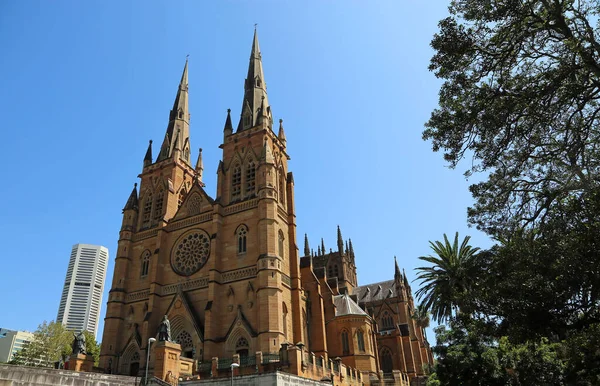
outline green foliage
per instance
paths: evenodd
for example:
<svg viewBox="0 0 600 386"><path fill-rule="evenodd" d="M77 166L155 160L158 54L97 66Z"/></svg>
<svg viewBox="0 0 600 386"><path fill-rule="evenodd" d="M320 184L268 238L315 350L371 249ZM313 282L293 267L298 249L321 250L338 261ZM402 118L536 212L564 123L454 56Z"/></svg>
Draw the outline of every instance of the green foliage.
<svg viewBox="0 0 600 386"><path fill-rule="evenodd" d="M452 320L449 329L443 326L436 328L437 344L433 350L437 357L434 376L439 385L483 385L487 386L502 385L563 385L565 367L562 346L557 343L550 344L547 339L523 344L513 344L505 337L496 339L487 334L488 328L485 322L460 317Z"/></svg>
<svg viewBox="0 0 600 386"><path fill-rule="evenodd" d="M468 244L471 237L467 236L459 246L459 236L457 231L452 245L444 233L444 243L438 241L429 243L436 256L431 255L419 257L419 259L432 264L432 266L416 268L419 272L417 278L421 283L421 287L415 294L421 300L423 309L431 312L434 320L439 322L450 318L454 311L467 307L472 285L474 283L473 276L476 265L476 254L480 248L474 248Z"/></svg>
<svg viewBox="0 0 600 386"><path fill-rule="evenodd" d="M423 304L419 304L415 309L412 314L411 317L416 322L417 326L421 327L423 329L427 329L430 325L430 314Z"/></svg>
<svg viewBox="0 0 600 386"><path fill-rule="evenodd" d="M94 366L99 366L100 346L96 341L94 335L86 330L84 330L83 333L86 339L86 346L87 354L92 355L93 355L94 361Z"/></svg>
<svg viewBox="0 0 600 386"><path fill-rule="evenodd" d="M485 171L489 174L487 180L470 186L476 204L468 212L471 223L493 235L506 237L516 228L531 227L546 221L548 215L560 213L565 200L582 198L598 187L600 179L600 133L598 126L600 79L600 31L597 22L600 16L599 2L590 0L558 1L518 0L498 1L453 0L450 7L450 16L439 23L440 30L431 42L435 52L429 68L444 81L439 94L439 108L433 112L423 134L424 139L432 139L434 151L443 150L445 158L453 168L466 156L472 156L472 163L466 174Z"/></svg>
<svg viewBox="0 0 600 386"><path fill-rule="evenodd" d="M567 377L567 381L569 385L585 386L600 385L600 324L595 324L581 331L572 334L564 343L565 361Z"/></svg>
<svg viewBox="0 0 600 386"><path fill-rule="evenodd" d="M420 289L424 305L433 311L434 319L447 320L452 316L449 327L437 330L438 344L433 351L439 356L432 379L442 385L530 385L600 385L600 211L600 41L600 4L598 0L485 0L451 0L449 17L441 21L432 42L435 52L429 68L444 81L439 94L439 107L432 114L423 134L454 168L465 156L473 159L464 175L485 172L483 181L470 186L475 203L468 211L468 221L499 241L491 250L478 252L464 270L455 269L442 259L427 259L433 266L421 271L421 279L427 286ZM453 314L452 308L462 311Z"/></svg>
<svg viewBox="0 0 600 386"><path fill-rule="evenodd" d="M34 337L32 341L25 346L13 359L10 363L23 365L34 366L52 367L54 363L69 356L72 351L71 345L73 338L72 333L66 330L62 324L52 321L48 324L45 320L34 333Z"/></svg>

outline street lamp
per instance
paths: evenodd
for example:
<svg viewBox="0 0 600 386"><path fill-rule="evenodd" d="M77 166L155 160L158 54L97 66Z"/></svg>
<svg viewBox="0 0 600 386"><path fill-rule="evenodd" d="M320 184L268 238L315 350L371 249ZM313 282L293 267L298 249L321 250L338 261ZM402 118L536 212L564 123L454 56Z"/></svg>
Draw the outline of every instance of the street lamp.
<svg viewBox="0 0 600 386"><path fill-rule="evenodd" d="M233 372L234 368L237 368L241 366L237 363L231 363L231 385L233 386Z"/></svg>
<svg viewBox="0 0 600 386"><path fill-rule="evenodd" d="M151 336L148 340L147 353L146 370L145 379L145 383L143 384L147 385L148 383L148 373L149 363L150 349L151 343L156 342L156 339L152 337Z"/></svg>

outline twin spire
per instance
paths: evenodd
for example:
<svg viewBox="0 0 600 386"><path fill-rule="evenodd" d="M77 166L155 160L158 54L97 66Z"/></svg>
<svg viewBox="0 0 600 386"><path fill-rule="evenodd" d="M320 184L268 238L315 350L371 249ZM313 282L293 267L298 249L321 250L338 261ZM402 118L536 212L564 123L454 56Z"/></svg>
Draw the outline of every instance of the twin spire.
<svg viewBox="0 0 600 386"><path fill-rule="evenodd" d="M272 129L272 114L268 99L257 32L255 28L249 62L248 71L244 86L244 95L240 120L236 132L248 129L266 120L268 127ZM189 128L190 117L189 110L188 81L188 59L185 64L173 106L170 112L168 126L156 162L162 161L174 157L176 153L179 158L191 166L190 153ZM224 136L233 134L233 127L229 108L224 129ZM150 141L144 160L144 166L152 164L152 141ZM280 122L278 137L285 143L285 136L282 119ZM197 170L202 168L200 155L196 166Z"/></svg>

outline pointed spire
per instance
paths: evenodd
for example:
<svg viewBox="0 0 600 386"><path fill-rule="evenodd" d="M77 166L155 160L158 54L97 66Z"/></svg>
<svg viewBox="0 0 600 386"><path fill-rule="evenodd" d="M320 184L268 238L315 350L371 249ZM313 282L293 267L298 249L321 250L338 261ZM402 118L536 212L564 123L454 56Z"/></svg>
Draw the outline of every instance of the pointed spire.
<svg viewBox="0 0 600 386"><path fill-rule="evenodd" d="M227 109L227 116L224 128L224 135L225 137L230 135L233 133L233 129L231 119L230 112L231 114L231 109Z"/></svg>
<svg viewBox="0 0 600 386"><path fill-rule="evenodd" d="M134 183L134 187L128 199L124 208L123 207L123 211L130 210L137 210L138 208L138 202L137 187L137 183Z"/></svg>
<svg viewBox="0 0 600 386"><path fill-rule="evenodd" d="M410 287L406 274L404 268L403 271L403 276L404 284L408 287Z"/></svg>
<svg viewBox="0 0 600 386"><path fill-rule="evenodd" d="M396 256L394 256L395 266L395 273L394 277L397 282L398 282L403 279L401 275L400 270L398 265Z"/></svg>
<svg viewBox="0 0 600 386"><path fill-rule="evenodd" d="M197 160L195 169L199 180L202 181L203 165L202 152L202 148L199 148L199 152Z"/></svg>
<svg viewBox="0 0 600 386"><path fill-rule="evenodd" d="M146 166L152 164L152 140L149 140L149 143L147 151L144 158L144 166Z"/></svg>
<svg viewBox="0 0 600 386"><path fill-rule="evenodd" d="M264 163L270 164L274 164L274 158L272 152L268 143L267 139L265 139L262 152L261 155L261 161Z"/></svg>
<svg viewBox="0 0 600 386"><path fill-rule="evenodd" d="M351 239L349 239L349 254L352 262L354 263L355 261L355 256Z"/></svg>
<svg viewBox="0 0 600 386"><path fill-rule="evenodd" d="M337 240L338 250L341 256L343 253L343 241L341 231L339 225L337 227Z"/></svg>
<svg viewBox="0 0 600 386"><path fill-rule="evenodd" d="M319 245L317 248L317 256L321 256L321 249Z"/></svg>
<svg viewBox="0 0 600 386"><path fill-rule="evenodd" d="M305 256L309 256L310 255L310 251L308 238L306 233L305 232L304 245L304 254Z"/></svg>
<svg viewBox="0 0 600 386"><path fill-rule="evenodd" d="M165 138L157 162L164 160L172 156L174 149L184 150L184 145L189 139L189 119L190 119L188 103L188 60L186 59L184 68L174 103L169 115L169 121ZM189 157L189 150L181 158L191 165ZM182 131L178 134L176 130ZM169 147L165 150L165 146Z"/></svg>
<svg viewBox="0 0 600 386"><path fill-rule="evenodd" d="M244 87L244 95L240 120L237 131L245 130L254 126L258 123L260 116L268 117L270 114L270 107L267 96L265 80L262 65L262 60L256 28L255 28L249 63L248 71ZM248 105L248 112L246 105Z"/></svg>
<svg viewBox="0 0 600 386"><path fill-rule="evenodd" d="M323 255L327 252L326 251L323 238L321 238L321 248Z"/></svg>
<svg viewBox="0 0 600 386"><path fill-rule="evenodd" d="M286 137L284 131L283 123L283 119L279 119L279 129L278 136L279 140L285 144L286 142Z"/></svg>
<svg viewBox="0 0 600 386"><path fill-rule="evenodd" d="M345 254L349 256L349 252L348 241L345 241Z"/></svg>

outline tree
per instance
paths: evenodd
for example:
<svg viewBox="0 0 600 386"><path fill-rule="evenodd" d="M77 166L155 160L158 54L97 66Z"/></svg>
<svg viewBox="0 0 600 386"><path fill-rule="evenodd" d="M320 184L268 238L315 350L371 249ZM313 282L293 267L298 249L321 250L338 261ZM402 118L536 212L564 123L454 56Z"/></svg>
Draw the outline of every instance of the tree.
<svg viewBox="0 0 600 386"><path fill-rule="evenodd" d="M432 385L480 385L484 386L501 385L561 385L565 384L563 349L559 343L549 343L547 339L543 339L522 344L513 344L505 336L496 339L489 336L486 322L463 316L451 319L450 330L444 326L436 328L437 343L433 350L437 357L432 376Z"/></svg>
<svg viewBox="0 0 600 386"><path fill-rule="evenodd" d="M94 366L98 366L99 364L100 346L96 341L95 337L93 334L86 330L84 330L83 333L86 339L86 346L87 354L92 355L93 355L94 361Z"/></svg>
<svg viewBox="0 0 600 386"><path fill-rule="evenodd" d="M432 139L434 151L444 150L444 158L454 167L466 156L472 156L472 165L464 174L486 171L488 178L469 187L476 202L468 211L469 222L494 236L507 236L516 228L533 228L537 224L545 222L550 214L561 213L566 202L573 199L583 200L598 192L600 177L600 133L598 122L600 111L600 30L598 24L600 9L596 0L489 0L484 2L471 0L452 0L450 7L450 16L439 23L440 30L434 37L431 44L435 51L429 68L444 82L439 93L439 108L434 110L423 134L424 139Z"/></svg>
<svg viewBox="0 0 600 386"><path fill-rule="evenodd" d="M469 245L470 236L465 237L460 246L458 240L459 236L457 231L452 245L444 233L444 243L438 241L434 242L430 241L430 245L436 256L431 255L419 257L418 259L431 263L431 267L419 267L417 279L421 281L421 287L415 294L420 301L423 309L432 313L433 319L439 322L449 319L455 311L462 309L464 311L469 306L470 287L475 281L473 277L477 252L480 250Z"/></svg>
<svg viewBox="0 0 600 386"><path fill-rule="evenodd" d="M424 329L428 328L430 325L430 315L426 308L421 304L419 304L415 309L412 314L411 317L416 322L417 326L418 326Z"/></svg>
<svg viewBox="0 0 600 386"><path fill-rule="evenodd" d="M35 366L52 367L54 363L69 356L72 350L71 345L73 338L72 333L66 330L62 324L52 321L48 324L45 320L34 333L32 341L25 345L24 349L11 361L11 363L24 365Z"/></svg>

